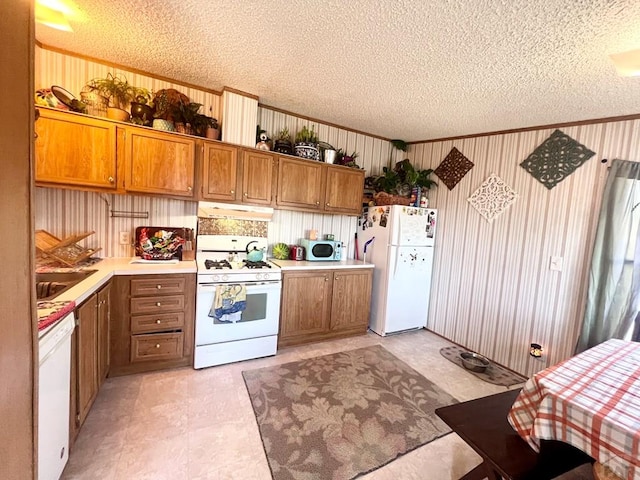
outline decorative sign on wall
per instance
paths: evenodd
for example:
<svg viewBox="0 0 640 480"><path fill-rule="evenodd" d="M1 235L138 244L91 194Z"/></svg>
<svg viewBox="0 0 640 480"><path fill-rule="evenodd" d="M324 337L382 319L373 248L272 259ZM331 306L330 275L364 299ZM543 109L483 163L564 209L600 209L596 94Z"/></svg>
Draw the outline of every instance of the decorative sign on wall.
<svg viewBox="0 0 640 480"><path fill-rule="evenodd" d="M485 181L468 199L472 206L490 223L498 216L502 213L518 198L518 194L499 177L495 174L491 174Z"/></svg>
<svg viewBox="0 0 640 480"><path fill-rule="evenodd" d="M596 153L594 152L570 137L559 130L555 130L550 137L537 147L520 165L547 188L551 189L571 174Z"/></svg>
<svg viewBox="0 0 640 480"><path fill-rule="evenodd" d="M460 181L474 166L472 162L460 152L457 148L453 147L449 153L434 172L443 182L447 186L449 190L452 190Z"/></svg>

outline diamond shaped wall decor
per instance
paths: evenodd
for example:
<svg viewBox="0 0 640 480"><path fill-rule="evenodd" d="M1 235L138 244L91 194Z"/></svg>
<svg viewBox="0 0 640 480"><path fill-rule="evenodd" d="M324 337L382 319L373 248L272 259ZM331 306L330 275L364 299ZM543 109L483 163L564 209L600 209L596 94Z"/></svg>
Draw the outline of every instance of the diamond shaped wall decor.
<svg viewBox="0 0 640 480"><path fill-rule="evenodd" d="M470 170L474 167L474 164L455 147L453 148L441 163L434 171L434 172L443 182L451 191Z"/></svg>
<svg viewBox="0 0 640 480"><path fill-rule="evenodd" d="M552 134L529 155L520 165L549 190L566 178L596 153L586 147L559 130L555 130Z"/></svg>
<svg viewBox="0 0 640 480"><path fill-rule="evenodd" d="M518 194L499 177L495 174L491 174L485 181L468 199L472 206L490 223L498 216L502 213L518 198Z"/></svg>

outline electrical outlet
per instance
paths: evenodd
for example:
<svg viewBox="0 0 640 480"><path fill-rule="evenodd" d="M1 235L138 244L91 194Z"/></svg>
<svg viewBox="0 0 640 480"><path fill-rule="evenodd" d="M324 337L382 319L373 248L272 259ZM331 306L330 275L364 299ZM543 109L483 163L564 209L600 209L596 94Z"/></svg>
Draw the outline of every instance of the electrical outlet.
<svg viewBox="0 0 640 480"><path fill-rule="evenodd" d="M131 237L130 232L126 231L122 231L119 235L119 244L122 245L130 245L131 243Z"/></svg>
<svg viewBox="0 0 640 480"><path fill-rule="evenodd" d="M550 260L550 264L549 269L552 271L562 271L563 263L563 257L557 256L552 256Z"/></svg>

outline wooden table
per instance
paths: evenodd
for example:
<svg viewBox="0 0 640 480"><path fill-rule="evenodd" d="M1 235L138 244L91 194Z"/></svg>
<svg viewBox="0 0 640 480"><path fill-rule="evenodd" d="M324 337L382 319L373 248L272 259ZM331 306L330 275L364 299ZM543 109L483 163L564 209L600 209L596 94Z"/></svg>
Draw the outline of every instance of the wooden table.
<svg viewBox="0 0 640 480"><path fill-rule="evenodd" d="M565 442L587 453L598 462L608 467L615 475L625 480L640 480L640 343L612 339L556 365L542 371L528 380L509 412L508 419L510 424L533 449L538 450L543 439L550 439Z"/></svg>
<svg viewBox="0 0 640 480"><path fill-rule="evenodd" d="M456 433L483 458L484 462L463 476L461 480L479 480L487 477L491 480L502 478L510 480L538 480L551 479L580 465L593 461L589 456L569 445L559 442L545 442L541 453L534 451L507 422L507 415L520 390L510 391L436 409L435 413Z"/></svg>

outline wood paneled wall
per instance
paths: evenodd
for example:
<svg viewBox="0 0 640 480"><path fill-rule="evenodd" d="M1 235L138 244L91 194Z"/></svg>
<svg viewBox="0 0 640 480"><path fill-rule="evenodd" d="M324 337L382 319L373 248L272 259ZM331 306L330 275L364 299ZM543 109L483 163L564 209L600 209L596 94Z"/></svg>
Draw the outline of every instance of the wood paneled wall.
<svg viewBox="0 0 640 480"><path fill-rule="evenodd" d="M518 165L554 130L544 129L517 133L411 145L408 152L413 164L423 168L436 168L454 146L476 165L451 192L442 182L430 194L430 205L439 209L439 220L428 329L482 354L518 372L529 375L572 355L583 316L593 238L608 165L600 160L618 158L640 161L640 121L635 120L561 128L564 132L596 152L594 156L550 191ZM496 173L520 195L509 209L490 224L466 200L491 173ZM545 354L540 362L528 355L529 344L533 342L543 345ZM549 270L551 256L563 256L563 268L561 272Z"/></svg>
<svg viewBox="0 0 640 480"><path fill-rule="evenodd" d="M0 279L0 397L0 478L10 480L29 480L37 477L37 410L38 360L33 264L34 254L32 190L33 117L33 63L34 21L31 1L3 2L0 29L0 89L7 97L4 114L0 119L0 160L2 167L0 178L0 214L10 242L6 244L3 256L3 274Z"/></svg>

